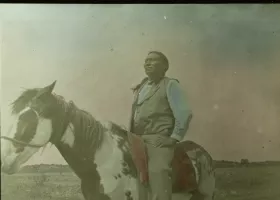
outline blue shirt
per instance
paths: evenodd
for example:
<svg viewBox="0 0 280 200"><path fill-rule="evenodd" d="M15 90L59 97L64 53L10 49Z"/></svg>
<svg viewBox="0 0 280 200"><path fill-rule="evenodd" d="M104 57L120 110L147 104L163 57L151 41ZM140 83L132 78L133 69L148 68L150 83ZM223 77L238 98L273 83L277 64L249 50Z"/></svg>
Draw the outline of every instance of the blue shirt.
<svg viewBox="0 0 280 200"><path fill-rule="evenodd" d="M187 131L192 114L192 112L189 107L186 97L183 91L178 82L174 80L170 80L167 85L166 92L169 104L174 116L175 120L174 128L171 137L179 141L183 140ZM152 85L147 82L146 82L139 94L138 99L139 103L145 96L149 91Z"/></svg>

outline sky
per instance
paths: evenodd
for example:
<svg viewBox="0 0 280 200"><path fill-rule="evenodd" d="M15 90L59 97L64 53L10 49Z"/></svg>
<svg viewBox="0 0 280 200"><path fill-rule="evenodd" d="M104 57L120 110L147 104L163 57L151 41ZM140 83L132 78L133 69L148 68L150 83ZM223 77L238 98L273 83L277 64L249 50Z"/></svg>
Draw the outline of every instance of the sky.
<svg viewBox="0 0 280 200"><path fill-rule="evenodd" d="M127 126L133 97L130 88L145 77L143 66L145 57L150 50L159 50L166 54L170 62L170 66L167 76L179 79L194 115L185 139L194 141L201 145L217 160L238 160L245 158L255 161L270 160L279 160L280 144L280 76L280 5L181 5L177 4L163 5L62 5L1 4L0 8L1 70L1 118L2 132L6 131L12 121L9 104L21 94L23 88L43 87L57 80L54 92L65 97L67 101L73 100L78 107L87 110L98 119L108 120ZM54 147L48 147L43 153L39 152L27 164L43 163L66 164Z"/></svg>

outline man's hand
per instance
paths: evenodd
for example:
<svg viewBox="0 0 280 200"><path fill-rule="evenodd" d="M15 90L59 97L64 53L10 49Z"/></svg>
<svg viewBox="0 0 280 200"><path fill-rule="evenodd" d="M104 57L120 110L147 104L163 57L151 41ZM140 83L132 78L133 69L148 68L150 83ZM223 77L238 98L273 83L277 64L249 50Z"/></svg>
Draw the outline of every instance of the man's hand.
<svg viewBox="0 0 280 200"><path fill-rule="evenodd" d="M175 145L178 141L176 139L169 137L159 135L154 144L157 147L170 147Z"/></svg>

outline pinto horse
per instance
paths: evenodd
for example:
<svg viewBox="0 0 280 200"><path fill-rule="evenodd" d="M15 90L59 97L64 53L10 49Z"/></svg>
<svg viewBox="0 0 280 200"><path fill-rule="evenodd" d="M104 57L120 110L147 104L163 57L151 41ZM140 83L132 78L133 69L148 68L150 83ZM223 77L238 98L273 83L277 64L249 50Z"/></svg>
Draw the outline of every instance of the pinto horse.
<svg viewBox="0 0 280 200"><path fill-rule="evenodd" d="M41 147L45 147L48 143L52 143L58 150L74 172L81 179L81 190L85 200L137 200L136 181L138 171L131 153L130 144L127 130L112 122L102 122L95 119L92 115L85 111L78 108L72 101L66 102L63 97L54 93L55 82L43 88L27 89L11 104L12 108L12 115L16 116L16 120L10 131L4 136L2 133L1 140L1 168L2 172L10 175L17 173L24 163L28 161ZM186 200L193 199L210 200L213 199L215 187L215 176L211 156L202 147L195 143L190 141L179 142L176 148L173 164L173 200L179 199Z"/></svg>

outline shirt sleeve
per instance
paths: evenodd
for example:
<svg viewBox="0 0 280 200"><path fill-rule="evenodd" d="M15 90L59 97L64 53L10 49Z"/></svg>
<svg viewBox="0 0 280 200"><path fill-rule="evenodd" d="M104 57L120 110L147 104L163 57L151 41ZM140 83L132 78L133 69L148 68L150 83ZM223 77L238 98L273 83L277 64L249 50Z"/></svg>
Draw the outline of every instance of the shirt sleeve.
<svg viewBox="0 0 280 200"><path fill-rule="evenodd" d="M186 97L178 82L174 80L170 80L168 83L167 88L167 97L172 111L175 119L175 123L173 131L171 135L171 137L179 141L183 140L184 137L188 129L189 124L192 117L192 112L189 107Z"/></svg>

